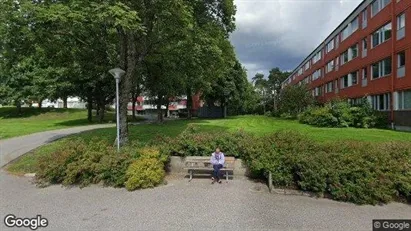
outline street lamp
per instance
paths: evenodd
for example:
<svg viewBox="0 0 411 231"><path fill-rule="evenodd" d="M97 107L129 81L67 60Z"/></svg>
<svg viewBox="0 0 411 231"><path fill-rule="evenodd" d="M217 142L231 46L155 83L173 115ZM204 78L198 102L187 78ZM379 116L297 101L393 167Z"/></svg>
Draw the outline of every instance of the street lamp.
<svg viewBox="0 0 411 231"><path fill-rule="evenodd" d="M125 75L125 71L119 68L115 68L110 70L109 69L109 73L113 75L116 81L116 116L117 138L117 150L119 153L120 147L120 127L119 104L119 84L121 76Z"/></svg>

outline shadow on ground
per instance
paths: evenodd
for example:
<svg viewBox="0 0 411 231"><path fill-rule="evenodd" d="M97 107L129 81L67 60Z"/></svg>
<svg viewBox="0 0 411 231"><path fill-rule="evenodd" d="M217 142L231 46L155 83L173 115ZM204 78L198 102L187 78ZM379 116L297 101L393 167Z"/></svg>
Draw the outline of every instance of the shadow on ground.
<svg viewBox="0 0 411 231"><path fill-rule="evenodd" d="M0 118L7 119L22 118L26 118L34 116L36 116L48 113L67 113L71 114L73 113L77 113L81 111L84 111L84 109L72 109L52 108L44 108L38 109L40 108L21 108L21 113L19 113L15 107L3 107L5 108L0 108Z"/></svg>

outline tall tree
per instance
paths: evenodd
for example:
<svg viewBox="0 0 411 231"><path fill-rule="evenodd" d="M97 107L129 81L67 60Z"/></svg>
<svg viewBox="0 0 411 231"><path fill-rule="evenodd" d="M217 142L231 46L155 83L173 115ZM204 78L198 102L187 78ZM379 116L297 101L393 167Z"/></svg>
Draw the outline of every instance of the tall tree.
<svg viewBox="0 0 411 231"><path fill-rule="evenodd" d="M275 113L278 109L277 106L278 96L281 90L281 85L284 80L290 75L290 72L284 72L280 70L281 69L277 67L270 70L267 83L269 92L271 95L271 99L273 103L273 110Z"/></svg>
<svg viewBox="0 0 411 231"><path fill-rule="evenodd" d="M260 105L262 105L264 115L266 112L266 105L268 101L269 91L268 83L267 79L264 78L264 74L258 73L256 73L256 74L252 79L253 82L256 90L260 95L261 101L260 100Z"/></svg>

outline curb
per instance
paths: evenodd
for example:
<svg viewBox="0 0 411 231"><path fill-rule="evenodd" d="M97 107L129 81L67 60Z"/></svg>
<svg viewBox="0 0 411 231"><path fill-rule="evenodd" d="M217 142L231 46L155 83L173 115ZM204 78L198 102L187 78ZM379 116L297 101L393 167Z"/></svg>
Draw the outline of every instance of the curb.
<svg viewBox="0 0 411 231"><path fill-rule="evenodd" d="M282 195L288 195L301 196L312 197L323 198L323 196L312 193L301 191L289 189L277 189L273 188L271 192L272 193Z"/></svg>
<svg viewBox="0 0 411 231"><path fill-rule="evenodd" d="M27 173L23 175L25 176L24 177L32 178L35 177L36 173Z"/></svg>

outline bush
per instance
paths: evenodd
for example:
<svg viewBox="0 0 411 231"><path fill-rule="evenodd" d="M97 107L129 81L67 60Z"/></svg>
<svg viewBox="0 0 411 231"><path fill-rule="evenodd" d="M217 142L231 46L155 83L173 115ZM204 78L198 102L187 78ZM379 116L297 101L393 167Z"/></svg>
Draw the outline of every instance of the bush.
<svg viewBox="0 0 411 231"><path fill-rule="evenodd" d="M94 139L87 143L79 139L77 140L69 140L61 147L56 151L50 155L41 157L38 164L38 171L36 175L37 182L39 186L44 186L50 183L55 184L60 183L64 185L78 185L82 187L93 184L102 182L105 186L123 187L127 179L126 172L132 162L138 159L155 159L162 163L168 162L168 156L160 155L160 151L154 147L145 147L138 143L135 143L123 148L119 154L108 142Z"/></svg>
<svg viewBox="0 0 411 231"><path fill-rule="evenodd" d="M141 189L154 187L162 182L165 175L164 166L162 162L157 159L153 158L143 158L138 160L137 160L131 164L127 170L126 175L127 181L125 182L125 186L127 190L132 191L136 189Z"/></svg>
<svg viewBox="0 0 411 231"><path fill-rule="evenodd" d="M295 119L295 116L294 116L289 113L281 113L280 116L280 118L287 119Z"/></svg>
<svg viewBox="0 0 411 231"><path fill-rule="evenodd" d="M265 176L268 171L272 172L274 185L281 187L295 188L316 193L320 195L328 194L332 199L360 204L369 204L384 203L403 198L411 202L411 147L410 143L396 142L378 144L374 143L349 141L318 144L295 132L282 131L268 137L257 137L244 148L242 154L247 165L254 174Z"/></svg>
<svg viewBox="0 0 411 231"><path fill-rule="evenodd" d="M300 85L291 85L287 86L281 90L279 97L278 104L278 109L280 114L285 113L289 113L293 117L297 117L297 115L305 110L308 106L313 105L315 100L311 92L306 84Z"/></svg>
<svg viewBox="0 0 411 231"><path fill-rule="evenodd" d="M239 157L241 143L246 142L249 135L242 131L234 132L236 133L224 132L204 132L198 133L195 126L189 127L178 136L172 139L165 139L161 149L162 150L162 154L166 156L170 155L179 156L209 156L218 147L228 156Z"/></svg>
<svg viewBox="0 0 411 231"><path fill-rule="evenodd" d="M330 105L327 105L323 107L312 107L306 110L306 111L299 115L299 122L304 123L316 126L323 127L337 127L339 126L338 119L332 114Z"/></svg>
<svg viewBox="0 0 411 231"><path fill-rule="evenodd" d="M362 102L352 107L348 102L339 100L335 100L327 103L323 106L310 107L304 112L299 115L298 118L301 123L312 125L320 127L353 127L364 128L381 127L386 125L387 120L382 117L381 114L373 110L367 100L368 99L363 99Z"/></svg>

